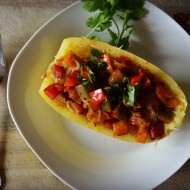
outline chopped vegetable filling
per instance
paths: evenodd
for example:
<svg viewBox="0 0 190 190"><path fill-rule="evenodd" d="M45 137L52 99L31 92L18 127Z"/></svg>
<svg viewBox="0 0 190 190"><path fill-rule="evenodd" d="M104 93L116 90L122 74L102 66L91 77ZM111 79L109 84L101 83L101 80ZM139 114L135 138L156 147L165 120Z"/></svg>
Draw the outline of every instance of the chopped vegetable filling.
<svg viewBox="0 0 190 190"><path fill-rule="evenodd" d="M52 66L53 80L56 81L44 89L44 93L51 99L59 98L60 102L68 106L69 109L78 114L82 114L86 116L87 120L93 121L95 125L104 123L105 127L113 131L114 136L120 136L130 133L135 136L136 140L141 143L145 143L147 139L154 140L164 137L165 133L164 124L172 122L174 115L174 109L179 105L179 101L177 99L163 83L154 80L154 75L148 71L138 67L127 57L122 56L118 57L112 57L106 53L102 53L95 49L91 49L91 59L85 60L78 55L71 51L61 59L57 60L55 64Z"/></svg>

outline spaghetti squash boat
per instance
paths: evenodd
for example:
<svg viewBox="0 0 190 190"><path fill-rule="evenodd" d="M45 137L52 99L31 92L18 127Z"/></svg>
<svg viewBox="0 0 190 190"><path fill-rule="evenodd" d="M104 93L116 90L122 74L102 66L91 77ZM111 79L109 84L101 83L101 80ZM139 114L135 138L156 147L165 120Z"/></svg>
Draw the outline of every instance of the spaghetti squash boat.
<svg viewBox="0 0 190 190"><path fill-rule="evenodd" d="M118 139L131 142L145 143L157 141L167 136L174 130L178 128L181 124L185 114L187 104L186 99L184 94L176 82L164 72L155 66L131 53L112 46L105 43L85 38L68 38L63 40L60 48L54 60L49 66L43 78L43 81L39 91L44 100L53 108L63 116L85 127Z"/></svg>

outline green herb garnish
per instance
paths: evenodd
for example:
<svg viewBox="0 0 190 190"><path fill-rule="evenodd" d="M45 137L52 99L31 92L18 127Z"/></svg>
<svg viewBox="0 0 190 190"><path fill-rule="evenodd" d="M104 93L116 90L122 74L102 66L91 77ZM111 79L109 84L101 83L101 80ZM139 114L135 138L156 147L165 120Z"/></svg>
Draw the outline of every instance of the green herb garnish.
<svg viewBox="0 0 190 190"><path fill-rule="evenodd" d="M76 74L78 81L79 84L83 84L83 85L87 86L91 85L91 82L87 80L87 79L82 77L79 73L76 73Z"/></svg>
<svg viewBox="0 0 190 190"><path fill-rule="evenodd" d="M138 83L140 84L133 86L134 85L130 85L129 81L126 89L125 87L125 90L123 98L123 103L126 105L132 106L132 108L135 104L137 98L139 94L140 86L141 88L141 83Z"/></svg>
<svg viewBox="0 0 190 190"><path fill-rule="evenodd" d="M97 69L106 69L107 67L107 66L106 62L98 62L97 67Z"/></svg>
<svg viewBox="0 0 190 190"><path fill-rule="evenodd" d="M109 43L114 46L123 48L124 49L128 48L129 42L129 37L133 29L133 27L130 23L131 20L139 20L144 17L147 13L148 11L144 7L145 0L99 0L101 1L93 0L81 0L83 3L83 9L89 12L93 12L97 11L99 12L89 18L88 19L86 23L88 27L92 29L86 37L90 37L94 39L99 39L99 37L91 35L95 32L102 32L106 30L108 31L110 36L110 40ZM118 24L118 22L116 18L123 20L121 29ZM116 33L113 29L110 28L114 25L116 29Z"/></svg>
<svg viewBox="0 0 190 190"><path fill-rule="evenodd" d="M91 53L94 58L94 59L99 60L100 56L101 58L101 53L97 50L93 48L91 49Z"/></svg>
<svg viewBox="0 0 190 190"><path fill-rule="evenodd" d="M135 91L135 86L129 85L128 86L128 96L127 101L128 105L133 106L134 106L136 99L136 94L135 96L136 89Z"/></svg>
<svg viewBox="0 0 190 190"><path fill-rule="evenodd" d="M89 78L91 82L92 83L96 82L96 77L95 73L91 70L90 69L88 70Z"/></svg>

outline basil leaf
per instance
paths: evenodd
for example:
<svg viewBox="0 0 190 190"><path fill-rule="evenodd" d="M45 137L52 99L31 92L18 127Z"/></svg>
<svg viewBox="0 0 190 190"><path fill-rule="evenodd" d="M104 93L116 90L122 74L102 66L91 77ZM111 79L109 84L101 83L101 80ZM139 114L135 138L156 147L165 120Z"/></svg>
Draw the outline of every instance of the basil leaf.
<svg viewBox="0 0 190 190"><path fill-rule="evenodd" d="M127 100L128 104L128 105L133 106L134 106L136 100L135 93L135 86L129 85L128 86L128 102Z"/></svg>
<svg viewBox="0 0 190 190"><path fill-rule="evenodd" d="M97 65L97 69L106 69L107 68L107 64L104 62L99 62Z"/></svg>
<svg viewBox="0 0 190 190"><path fill-rule="evenodd" d="M141 87L141 83L139 83L139 84L135 86L131 85L128 83L128 89L127 96L124 96L124 101L126 104L126 101L129 106L134 106L139 93L140 87Z"/></svg>
<svg viewBox="0 0 190 190"><path fill-rule="evenodd" d="M89 69L88 74L89 74L89 78L92 83L96 81L96 77L94 72L93 71Z"/></svg>
<svg viewBox="0 0 190 190"><path fill-rule="evenodd" d="M91 53L93 56L93 60L96 59L97 60L101 57L101 53L97 50L93 48L92 50L91 48Z"/></svg>

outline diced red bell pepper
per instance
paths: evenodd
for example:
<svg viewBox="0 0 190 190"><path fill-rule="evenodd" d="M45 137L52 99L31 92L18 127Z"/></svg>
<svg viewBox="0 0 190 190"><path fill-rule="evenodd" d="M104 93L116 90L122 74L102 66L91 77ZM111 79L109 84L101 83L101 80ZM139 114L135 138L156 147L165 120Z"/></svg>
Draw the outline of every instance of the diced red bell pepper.
<svg viewBox="0 0 190 190"><path fill-rule="evenodd" d="M130 83L132 86L139 85L137 84L141 81L145 74L146 73L140 70L138 73L138 75L135 75L130 78Z"/></svg>
<svg viewBox="0 0 190 190"><path fill-rule="evenodd" d="M56 98L61 91L63 90L64 86L58 83L54 83L50 85L44 89L44 93L51 99L52 99L52 100Z"/></svg>
<svg viewBox="0 0 190 190"><path fill-rule="evenodd" d="M164 124L161 122L157 122L159 123L156 123L150 126L150 138L153 140L158 139L164 137L165 132L164 128Z"/></svg>
<svg viewBox="0 0 190 190"><path fill-rule="evenodd" d="M65 71L63 67L64 66L56 65L57 64L53 65L53 71L54 77L58 78L62 78Z"/></svg>
<svg viewBox="0 0 190 190"><path fill-rule="evenodd" d="M77 73L79 73L78 69L77 71L76 69L75 72L74 70L66 80L64 86L69 87L76 86L78 83Z"/></svg>
<svg viewBox="0 0 190 190"><path fill-rule="evenodd" d="M90 93L90 95L92 102L95 106L99 105L105 98L105 97L104 93L102 89L98 89Z"/></svg>

